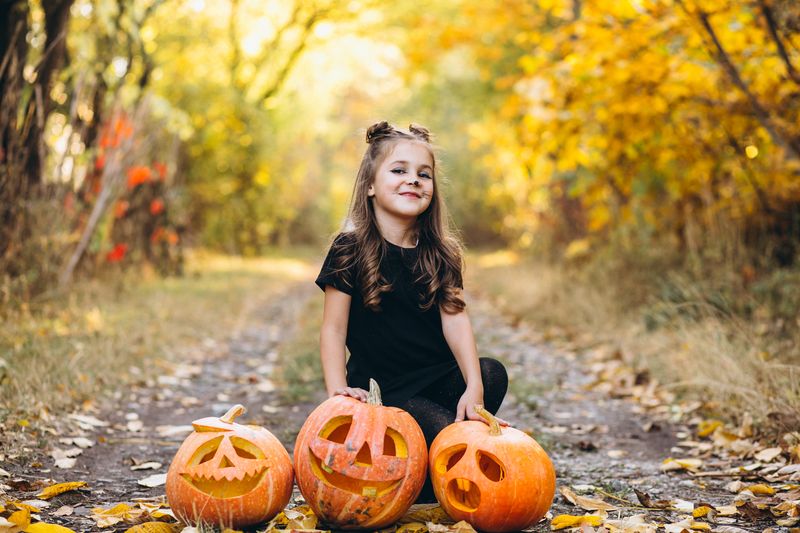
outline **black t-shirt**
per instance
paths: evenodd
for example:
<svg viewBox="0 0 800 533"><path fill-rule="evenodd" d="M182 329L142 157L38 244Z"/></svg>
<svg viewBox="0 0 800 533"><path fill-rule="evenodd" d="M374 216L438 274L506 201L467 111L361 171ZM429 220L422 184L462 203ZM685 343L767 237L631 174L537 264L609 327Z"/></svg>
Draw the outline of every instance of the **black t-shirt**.
<svg viewBox="0 0 800 533"><path fill-rule="evenodd" d="M392 286L392 290L381 294L380 310L373 311L364 306L355 266L337 271L334 259L355 242L352 234L343 233L337 236L324 262L316 283L323 291L328 284L351 296L346 344L351 354L347 362L347 384L369 390L369 378L374 378L380 386L384 405L400 406L422 389L457 368L457 363L444 337L439 307L435 304L428 310L420 309L420 290L414 284L413 268L417 257L417 248L403 248L385 240L386 253L380 265L380 272Z"/></svg>

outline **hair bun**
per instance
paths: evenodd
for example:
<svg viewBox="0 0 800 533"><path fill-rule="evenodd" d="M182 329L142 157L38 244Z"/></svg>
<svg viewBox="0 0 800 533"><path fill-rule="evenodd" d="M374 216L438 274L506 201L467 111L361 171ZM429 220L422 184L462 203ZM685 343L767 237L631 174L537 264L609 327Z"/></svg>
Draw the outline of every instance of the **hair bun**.
<svg viewBox="0 0 800 533"><path fill-rule="evenodd" d="M409 131L416 136L422 139L426 142L430 142L430 131L423 126L416 124L412 123L409 127Z"/></svg>
<svg viewBox="0 0 800 533"><path fill-rule="evenodd" d="M386 121L382 121L372 125L367 129L366 136L366 142L371 143L377 138L390 134L393 130L392 126Z"/></svg>

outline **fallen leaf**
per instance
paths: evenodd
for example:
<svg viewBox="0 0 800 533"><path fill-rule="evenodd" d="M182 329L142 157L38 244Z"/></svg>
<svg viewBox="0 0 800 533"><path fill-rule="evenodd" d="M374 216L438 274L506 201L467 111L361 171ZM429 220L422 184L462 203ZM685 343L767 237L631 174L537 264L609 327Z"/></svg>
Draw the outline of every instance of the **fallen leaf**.
<svg viewBox="0 0 800 533"><path fill-rule="evenodd" d="M605 520L603 523L604 526L610 526L613 531L621 531L625 533L656 533L659 524L645 522L645 514L638 514L619 520Z"/></svg>
<svg viewBox="0 0 800 533"><path fill-rule="evenodd" d="M767 463L771 462L782 454L782 450L780 447L774 447L770 448L767 448L760 451L753 456L759 461Z"/></svg>
<svg viewBox="0 0 800 533"><path fill-rule="evenodd" d="M427 533L428 529L425 523L417 522L409 522L399 526L396 530L396 533Z"/></svg>
<svg viewBox="0 0 800 533"><path fill-rule="evenodd" d="M589 526L596 527L603 523L603 517L596 515L585 515L581 516L569 515L557 515L551 522L551 528L554 530L564 529L570 527Z"/></svg>
<svg viewBox="0 0 800 533"><path fill-rule="evenodd" d="M48 499L60 494L77 489L86 485L86 481L79 481L75 482L71 482L61 483L49 486L36 495L42 499Z"/></svg>
<svg viewBox="0 0 800 533"><path fill-rule="evenodd" d="M119 503L108 509L100 508L94 508L89 516L96 521L97 527L102 528L110 527L120 522L127 521L132 521L141 517L145 512L144 510L132 507L124 503Z"/></svg>
<svg viewBox="0 0 800 533"><path fill-rule="evenodd" d="M148 461L150 462L145 462L140 464L131 466L130 469L135 471L135 470L158 469L162 467L162 463L157 462L153 461Z"/></svg>
<svg viewBox="0 0 800 533"><path fill-rule="evenodd" d="M667 458L661 463L660 469L665 472L679 470L684 470L695 471L703 465L703 460L691 458L687 459L681 459Z"/></svg>
<svg viewBox="0 0 800 533"><path fill-rule="evenodd" d="M54 516L68 516L72 515L74 511L73 507L65 505L52 513L50 513Z"/></svg>
<svg viewBox="0 0 800 533"><path fill-rule="evenodd" d="M57 459L54 463L57 468L68 469L75 467L76 459L72 458L66 457L68 458Z"/></svg>
<svg viewBox="0 0 800 533"><path fill-rule="evenodd" d="M568 487L561 487L560 492L569 502L582 508L585 510L616 510L617 507L609 503L599 499L591 498L578 495Z"/></svg>
<svg viewBox="0 0 800 533"><path fill-rule="evenodd" d="M138 480L137 483L142 486L149 487L151 488L163 485L166 483L166 472L161 474L154 474L145 478Z"/></svg>
<svg viewBox="0 0 800 533"><path fill-rule="evenodd" d="M776 491L772 487L765 484L755 484L747 486L745 490L749 490L751 492L755 495L774 495Z"/></svg>
<svg viewBox="0 0 800 533"><path fill-rule="evenodd" d="M163 522L154 521L150 522L146 522L132 527L126 530L125 533L175 533L180 526L179 524L170 524Z"/></svg>
<svg viewBox="0 0 800 533"><path fill-rule="evenodd" d="M76 533L75 531L66 527L60 525L41 522L37 522L39 523L32 524L27 528L25 529L25 533Z"/></svg>

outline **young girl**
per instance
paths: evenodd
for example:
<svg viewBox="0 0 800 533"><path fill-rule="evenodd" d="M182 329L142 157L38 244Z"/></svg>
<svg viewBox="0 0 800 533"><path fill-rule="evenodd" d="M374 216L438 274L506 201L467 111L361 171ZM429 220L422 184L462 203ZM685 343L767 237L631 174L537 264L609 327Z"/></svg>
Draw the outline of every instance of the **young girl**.
<svg viewBox="0 0 800 533"><path fill-rule="evenodd" d="M460 245L448 229L445 206L436 186L436 163L427 128L411 125L408 131L395 128L384 121L369 127L366 137L368 145L357 175L348 218L348 227L335 238L315 283L326 292L320 340L321 358L328 396L340 394L366 401L369 378L374 378L380 386L384 405L398 406L411 414L423 430L428 446L445 426L462 419L483 420L473 409L477 403L495 414L505 396L508 382L505 368L495 359L479 358L462 294L462 257ZM418 501L435 501L429 479ZM346 365L345 345L351 353Z"/></svg>

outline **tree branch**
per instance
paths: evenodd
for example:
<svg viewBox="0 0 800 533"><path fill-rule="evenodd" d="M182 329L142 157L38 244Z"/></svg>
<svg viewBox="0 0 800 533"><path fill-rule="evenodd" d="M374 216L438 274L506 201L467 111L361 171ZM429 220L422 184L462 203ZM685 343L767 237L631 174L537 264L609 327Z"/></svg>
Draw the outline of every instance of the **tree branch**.
<svg viewBox="0 0 800 533"><path fill-rule="evenodd" d="M718 62L734 84L745 96L750 104L756 119L769 134L775 144L785 149L792 158L800 160L800 142L780 131L779 127L774 123L769 113L751 91L746 83L742 78L719 39L709 20L709 15L701 9L697 9L697 16L701 24L714 46L716 52L711 52L716 57ZM679 5L688 13L682 1L678 0Z"/></svg>
<svg viewBox="0 0 800 533"><path fill-rule="evenodd" d="M766 22L769 33L772 39L775 43L779 54L785 64L788 76L797 84L800 85L800 74L794 69L783 42L777 32L777 26L774 17L770 8L765 0L758 0L759 6Z"/></svg>

